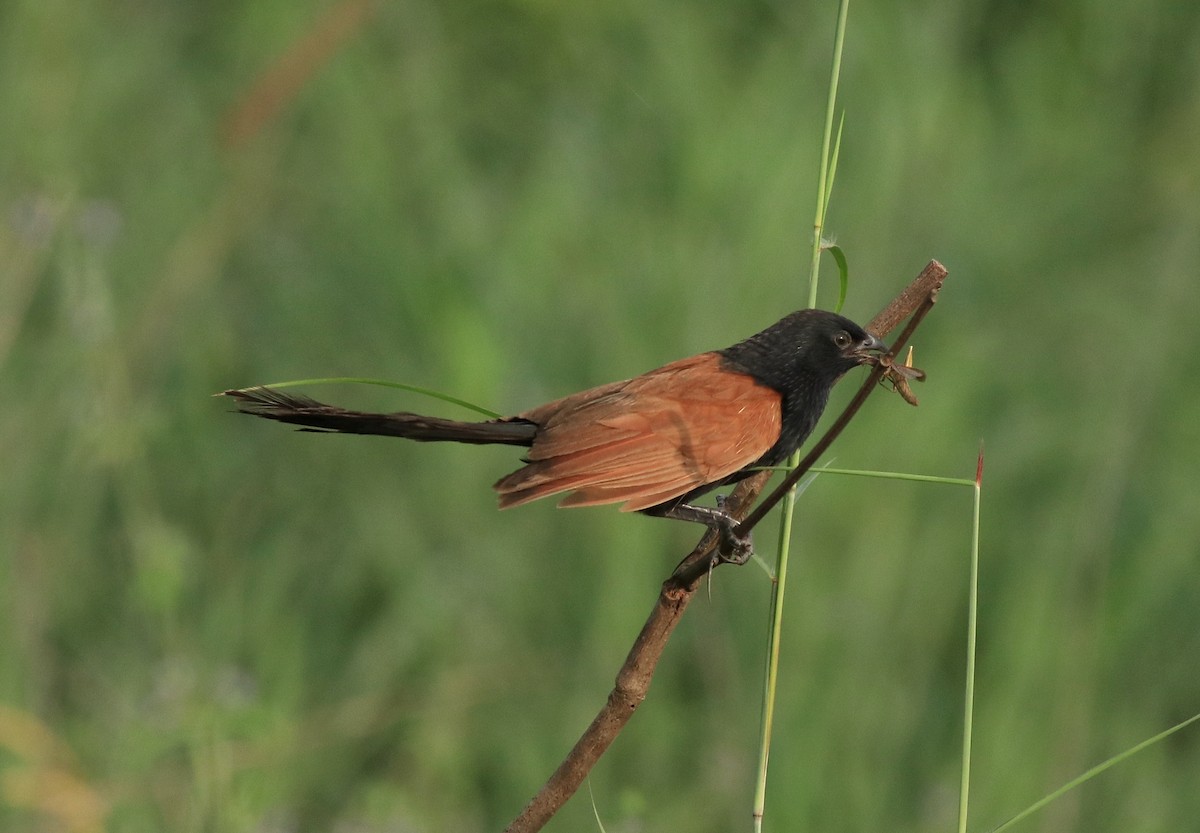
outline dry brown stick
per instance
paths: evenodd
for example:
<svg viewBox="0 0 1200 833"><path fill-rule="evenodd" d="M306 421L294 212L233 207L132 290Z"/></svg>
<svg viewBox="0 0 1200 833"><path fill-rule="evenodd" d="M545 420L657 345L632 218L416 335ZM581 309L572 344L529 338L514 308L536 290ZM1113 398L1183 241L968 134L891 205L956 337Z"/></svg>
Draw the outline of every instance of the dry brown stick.
<svg viewBox="0 0 1200 833"><path fill-rule="evenodd" d="M706 570L685 570L684 565L711 564L717 543L717 534L709 532L663 584L655 605L620 669L606 703L566 757L540 791L506 829L506 833L529 833L540 830L572 795L645 698L656 666L671 634L693 596ZM773 473L764 470L740 482L731 494L725 507L735 518L743 517Z"/></svg>
<svg viewBox="0 0 1200 833"><path fill-rule="evenodd" d="M934 302L947 275L944 265L933 259L924 268L921 273L865 327L870 331L881 336L890 332L902 321L927 302Z"/></svg>
<svg viewBox="0 0 1200 833"><path fill-rule="evenodd" d="M709 531L662 585L658 599L619 672L606 703L549 780L506 829L506 833L532 833L541 829L573 794L645 698L657 664L669 638L704 576L719 563L714 558L718 537ZM902 347L935 300L947 271L936 261L931 261L916 279L865 327L882 337L912 313L916 313L893 347L892 355ZM796 470L802 475L846 425L887 369L885 362L873 370L856 397ZM744 519L772 475L765 470L739 482L724 506L734 518ZM792 488L785 483L774 495Z"/></svg>

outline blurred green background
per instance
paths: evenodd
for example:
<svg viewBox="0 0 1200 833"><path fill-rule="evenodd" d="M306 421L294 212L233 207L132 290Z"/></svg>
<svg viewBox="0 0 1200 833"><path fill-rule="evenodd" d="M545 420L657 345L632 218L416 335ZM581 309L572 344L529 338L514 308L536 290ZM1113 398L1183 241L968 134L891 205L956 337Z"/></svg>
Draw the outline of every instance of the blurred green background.
<svg viewBox="0 0 1200 833"><path fill-rule="evenodd" d="M317 437L230 415L215 390L329 374L383 377L437 388L505 413L737 340L802 305L835 6L774 3L460 3L263 0L255 3L5 0L0 11L0 829L18 831L480 831L501 829L545 779L599 706L664 577L697 536L694 528L602 509L559 511L549 502L499 514L489 484L517 465L513 449L418 445L373 438ZM973 830L985 830L1095 763L1200 710L1200 392L1200 6L1190 0L904 3L863 0L852 5L842 84L846 129L829 228L852 263L848 315L866 321L934 256L951 270L942 301L917 336L917 362L931 374L915 410L893 396L875 397L835 448L836 465L971 477L980 440L986 443ZM953 830L960 744L970 489L825 476L800 499L766 826L775 831ZM762 570L722 568L676 632L645 704L589 780L608 831L748 830L769 586ZM1021 825L1021 831L1183 831L1200 819L1200 734L1193 728L1113 769ZM311 393L360 407L459 411L395 391L348 387ZM548 829L597 830L585 789ZM821 303L835 302L829 267Z"/></svg>

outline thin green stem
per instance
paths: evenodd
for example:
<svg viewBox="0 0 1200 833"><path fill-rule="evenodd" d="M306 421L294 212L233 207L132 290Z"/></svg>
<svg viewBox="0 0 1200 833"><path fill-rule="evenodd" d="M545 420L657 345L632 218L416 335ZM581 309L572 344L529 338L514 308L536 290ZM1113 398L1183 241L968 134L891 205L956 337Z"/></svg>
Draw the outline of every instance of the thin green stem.
<svg viewBox="0 0 1200 833"><path fill-rule="evenodd" d="M426 396L459 406L490 418L499 418L500 414L467 401L427 388L392 381L359 377L331 377L280 382L254 386L271 389L276 389L323 384L340 383L363 384L398 389Z"/></svg>
<svg viewBox="0 0 1200 833"><path fill-rule="evenodd" d="M754 800L753 820L755 833L760 833L765 809L766 783L777 686L786 579L789 560L787 556L790 545L796 490L791 490L785 498L780 527L778 549L780 556L777 563L775 580L771 597L768 642L768 652L762 706L759 759Z"/></svg>
<svg viewBox="0 0 1200 833"><path fill-rule="evenodd" d="M1147 739L1091 768L1020 812L1000 825L992 829L989 833L1001 833L1075 788L1135 754L1161 741L1200 720L1200 712Z"/></svg>
<svg viewBox="0 0 1200 833"><path fill-rule="evenodd" d="M979 555L979 528L981 501L981 480L978 476L974 482L974 503L973 508L968 607L967 661L964 699L964 715L959 806L958 833L966 833L967 829L973 726L973 718L977 636Z"/></svg>
<svg viewBox="0 0 1200 833"><path fill-rule="evenodd" d="M915 474L900 472L893 472L823 467L816 471L823 473L901 480L973 487L977 485L975 480L964 478L953 478L940 476Z"/></svg>
<svg viewBox="0 0 1200 833"><path fill-rule="evenodd" d="M836 24L831 74L828 93L817 189L817 203L814 224L812 259L810 269L808 307L816 307L819 278L819 267L825 223L830 197L830 183L833 176L832 161L833 126L835 121L837 93L848 12L849 0L841 0Z"/></svg>
<svg viewBox="0 0 1200 833"><path fill-rule="evenodd" d="M783 606L789 556L789 545L794 514L795 488L786 493L780 524L778 555L771 605L771 618L764 689L758 770L753 811L753 827L756 833L761 833L765 806L766 784L779 662ZM819 170L812 256L810 267L808 307L816 307L823 234L832 183L835 150L832 146L838 84L849 4L849 0L840 0L834 40L834 47ZM799 452L792 455L789 463L793 468L801 462ZM839 126L838 137L840 147L841 130Z"/></svg>

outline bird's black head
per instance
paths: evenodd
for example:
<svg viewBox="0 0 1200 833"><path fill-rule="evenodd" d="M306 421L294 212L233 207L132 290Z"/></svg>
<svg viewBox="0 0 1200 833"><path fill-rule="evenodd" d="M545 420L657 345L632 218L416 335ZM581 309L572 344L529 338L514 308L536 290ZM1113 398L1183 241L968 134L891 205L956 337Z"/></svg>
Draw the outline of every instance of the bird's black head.
<svg viewBox="0 0 1200 833"><path fill-rule="evenodd" d="M779 443L762 459L762 464L774 464L782 461L798 447L812 430L825 408L831 388L844 374L858 365L870 362L875 354L886 352L887 348L883 342L846 318L831 312L808 309L795 312L763 331L720 352L728 368L750 375L759 382L779 392L782 396L783 424Z"/></svg>
<svg viewBox="0 0 1200 833"><path fill-rule="evenodd" d="M796 392L798 387L831 387L841 376L854 367L872 360L874 354L885 352L887 348L883 342L843 316L822 310L808 309L792 313L769 328L721 352L728 362L785 395Z"/></svg>

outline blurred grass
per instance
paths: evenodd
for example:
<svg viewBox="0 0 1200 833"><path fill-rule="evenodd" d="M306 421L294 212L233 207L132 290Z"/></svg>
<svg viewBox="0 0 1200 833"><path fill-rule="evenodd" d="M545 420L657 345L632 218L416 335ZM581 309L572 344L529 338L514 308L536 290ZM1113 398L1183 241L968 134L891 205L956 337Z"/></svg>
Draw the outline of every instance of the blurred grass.
<svg viewBox="0 0 1200 833"><path fill-rule="evenodd" d="M166 4L12 0L0 7L0 352L0 551L0 829L126 830L495 830L517 811L589 720L665 576L694 531L605 510L559 512L549 505L498 514L487 485L516 464L511 451L304 436L230 416L208 394L231 386L322 375L378 376L436 388L506 412L743 337L799 305L833 9L709 3L567 7L546 3L380 4L254 136L224 145L230 119L259 79L328 16L334 3ZM838 444L838 465L969 476L980 437L988 446L973 807L976 830L1003 819L1093 764L1198 710L1197 488L1197 266L1200 248L1200 9L1183 1L1099 5L1065 0L1053 4L854 5L841 86L848 113L830 224L853 269L847 314L866 319L932 256L952 270L941 305L922 329L916 362L932 373L918 410L881 397ZM949 829L954 824L969 500L930 486L823 477L802 499L766 825L777 830ZM608 830L729 830L747 824L767 589L758 570L724 572L680 630L642 710L591 779ZM1190 730L1114 769L1024 823L1023 831L1179 831L1200 817L1200 742ZM395 409L427 402L355 387L344 400ZM576 799L550 829L592 829L591 807Z"/></svg>

